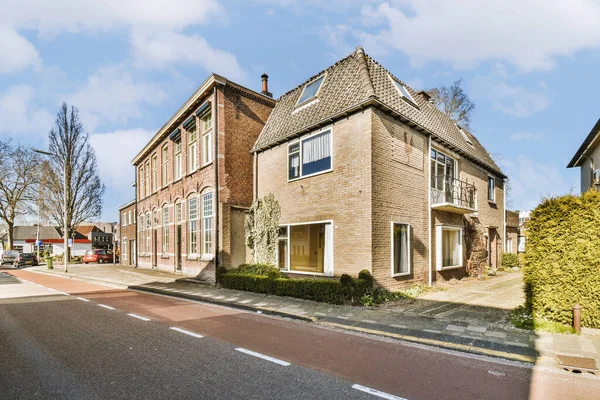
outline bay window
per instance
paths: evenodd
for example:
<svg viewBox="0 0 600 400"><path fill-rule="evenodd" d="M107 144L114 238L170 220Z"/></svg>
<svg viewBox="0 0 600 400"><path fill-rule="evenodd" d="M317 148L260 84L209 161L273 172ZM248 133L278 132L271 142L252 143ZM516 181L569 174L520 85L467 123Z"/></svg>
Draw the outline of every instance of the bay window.
<svg viewBox="0 0 600 400"><path fill-rule="evenodd" d="M288 147L288 179L293 180L302 177L309 176L328 171L332 169L332 135L330 129L320 133L290 144Z"/></svg>
<svg viewBox="0 0 600 400"><path fill-rule="evenodd" d="M437 269L439 270L462 267L463 265L462 230L461 227L437 226L436 231L436 250Z"/></svg>
<svg viewBox="0 0 600 400"><path fill-rule="evenodd" d="M392 222L392 275L395 276L408 275L410 272L410 225L402 223L398 223Z"/></svg>

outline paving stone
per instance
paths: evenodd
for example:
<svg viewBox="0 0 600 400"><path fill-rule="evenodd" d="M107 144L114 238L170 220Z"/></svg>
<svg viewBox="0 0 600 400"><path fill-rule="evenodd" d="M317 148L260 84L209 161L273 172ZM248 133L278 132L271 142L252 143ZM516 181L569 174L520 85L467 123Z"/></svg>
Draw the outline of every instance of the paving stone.
<svg viewBox="0 0 600 400"><path fill-rule="evenodd" d="M487 330L489 331L485 332L485 336L497 338L505 339L507 335L507 334L503 332L491 331Z"/></svg>
<svg viewBox="0 0 600 400"><path fill-rule="evenodd" d="M448 325L447 327L446 325L446 330L449 330L455 332L462 333L465 331L466 327L462 326L452 325Z"/></svg>
<svg viewBox="0 0 600 400"><path fill-rule="evenodd" d="M467 330L472 332L476 332L485 333L488 328L484 326L470 325L468 325L466 329Z"/></svg>

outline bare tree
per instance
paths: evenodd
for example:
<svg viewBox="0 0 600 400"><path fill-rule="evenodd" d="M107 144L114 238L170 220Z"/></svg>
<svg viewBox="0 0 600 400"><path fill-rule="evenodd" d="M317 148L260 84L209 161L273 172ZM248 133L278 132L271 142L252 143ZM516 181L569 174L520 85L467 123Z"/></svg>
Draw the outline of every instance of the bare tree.
<svg viewBox="0 0 600 400"><path fill-rule="evenodd" d="M37 192L40 174L40 160L36 153L31 149L20 145L14 146L8 141L0 141L0 218L6 223L8 230L8 248L12 250L14 242L14 230L15 222L18 217L26 215L30 209L29 204L34 198Z"/></svg>
<svg viewBox="0 0 600 400"><path fill-rule="evenodd" d="M91 220L100 216L102 209L102 197L105 191L105 187L99 178L97 162L94 150L89 143L89 135L85 133L79 118L78 109L74 107L69 108L64 102L58 112L54 126L49 134L49 152L53 154L47 164L44 179L47 183L47 195L43 196L47 200L44 208L50 217L60 226L66 225L63 219L64 195L64 188L63 179L66 183L66 224L68 237L72 237L76 229L82 222Z"/></svg>
<svg viewBox="0 0 600 400"><path fill-rule="evenodd" d="M428 90L427 93L433 98L434 102L439 109L451 118L458 124L469 129L470 118L475 106L464 91L462 87L463 80L461 78L453 83L450 87L442 86Z"/></svg>

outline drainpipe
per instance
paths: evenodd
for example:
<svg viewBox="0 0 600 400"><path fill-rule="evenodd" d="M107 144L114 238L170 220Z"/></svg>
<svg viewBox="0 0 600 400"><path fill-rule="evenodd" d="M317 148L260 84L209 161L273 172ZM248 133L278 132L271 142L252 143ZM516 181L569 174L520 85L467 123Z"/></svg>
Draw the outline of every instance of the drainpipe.
<svg viewBox="0 0 600 400"><path fill-rule="evenodd" d="M139 254L138 249L139 249L138 226L137 218L138 204L138 192L137 173L138 169L137 166L134 166L135 187L134 210L134 216L135 226L136 238L135 242L136 246L135 251L135 268L138 268L138 264ZM132 253L133 251L129 252Z"/></svg>
<svg viewBox="0 0 600 400"><path fill-rule="evenodd" d="M215 240L214 245L215 247L214 252L215 280L216 282L216 272L219 265L219 225L220 210L219 195L219 175L218 171L219 161L218 154L219 142L218 105L218 94L217 85L215 85L214 90L214 130L215 134L214 145L214 160L215 182L215 202L216 206L215 215Z"/></svg>
<svg viewBox="0 0 600 400"><path fill-rule="evenodd" d="M507 178L504 178L503 181L503 244L504 252L508 251L507 250L506 248L507 238L507 229L506 225L507 221L506 216L506 190Z"/></svg>
<svg viewBox="0 0 600 400"><path fill-rule="evenodd" d="M429 266L428 285L432 287L432 276L433 272L432 257L432 221L431 198L431 171L430 162L431 148L431 134L428 137L428 150L427 154L425 158L426 162L427 178L426 186L428 202L427 201L428 211L428 250Z"/></svg>
<svg viewBox="0 0 600 400"><path fill-rule="evenodd" d="M257 200L258 194L258 153L254 151L254 166L253 164L254 170L254 179L253 202Z"/></svg>

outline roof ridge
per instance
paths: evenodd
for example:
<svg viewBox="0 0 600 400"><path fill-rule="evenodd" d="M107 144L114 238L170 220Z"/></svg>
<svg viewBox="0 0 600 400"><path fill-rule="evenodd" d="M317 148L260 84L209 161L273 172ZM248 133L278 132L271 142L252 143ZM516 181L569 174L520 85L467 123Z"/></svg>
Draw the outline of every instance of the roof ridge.
<svg viewBox="0 0 600 400"><path fill-rule="evenodd" d="M366 93L368 98L376 97L372 81L369 72L365 54L364 50L362 46L358 46L355 52L358 57L359 69L359 73Z"/></svg>

